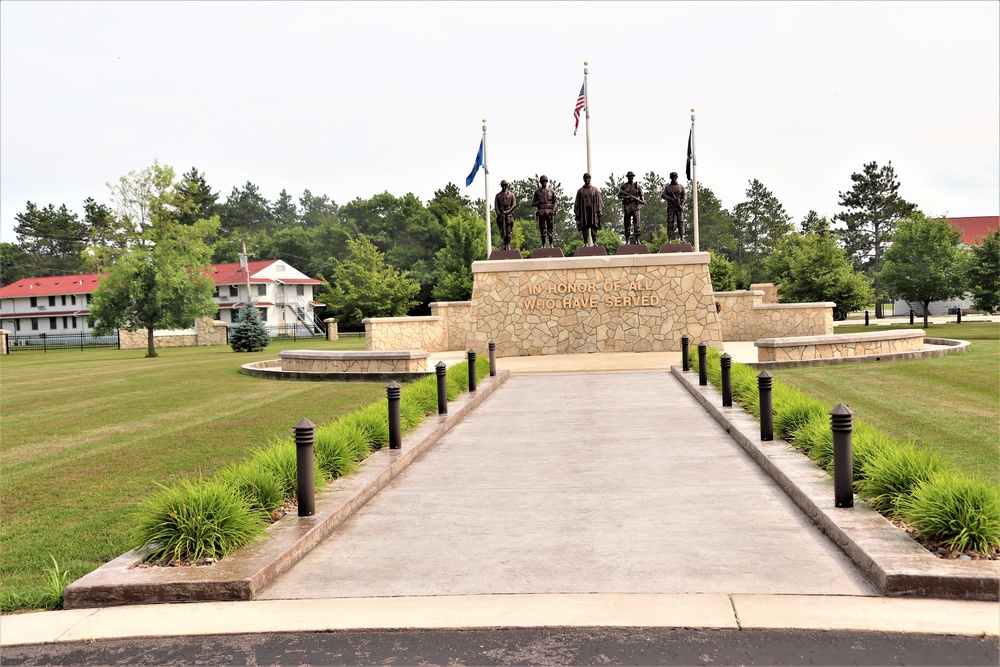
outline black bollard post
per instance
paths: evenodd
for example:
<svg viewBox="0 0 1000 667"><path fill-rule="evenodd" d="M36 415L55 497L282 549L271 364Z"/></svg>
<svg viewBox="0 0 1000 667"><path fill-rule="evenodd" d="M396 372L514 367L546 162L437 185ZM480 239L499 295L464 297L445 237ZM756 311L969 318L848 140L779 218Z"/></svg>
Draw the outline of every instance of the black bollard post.
<svg viewBox="0 0 1000 667"><path fill-rule="evenodd" d="M294 426L294 438L296 447L297 491L298 516L311 516L315 514L314 453L315 431L315 424L303 416Z"/></svg>
<svg viewBox="0 0 1000 667"><path fill-rule="evenodd" d="M732 361L731 356L727 353L723 353L720 358L722 393L722 407L732 407L731 373L731 369Z"/></svg>
<svg viewBox="0 0 1000 667"><path fill-rule="evenodd" d="M865 321L864 326L869 326L869 312L867 309L864 314L865 316Z"/></svg>
<svg viewBox="0 0 1000 667"><path fill-rule="evenodd" d="M471 349L467 351L468 371L468 388L469 392L474 392L477 390L476 367L476 352Z"/></svg>
<svg viewBox="0 0 1000 667"><path fill-rule="evenodd" d="M684 335L681 340L682 348L682 370L686 372L690 370L689 351L690 340L688 336Z"/></svg>
<svg viewBox="0 0 1000 667"><path fill-rule="evenodd" d="M401 389L399 384L392 380L387 386L386 392L388 401L389 441L389 449L401 449L401 424L400 405Z"/></svg>
<svg viewBox="0 0 1000 667"><path fill-rule="evenodd" d="M437 380L437 392L438 414L447 414L447 389L446 366L443 361L436 364L435 369Z"/></svg>
<svg viewBox="0 0 1000 667"><path fill-rule="evenodd" d="M909 316L909 324L912 325L914 324L914 320L915 312L913 309L910 309Z"/></svg>
<svg viewBox="0 0 1000 667"><path fill-rule="evenodd" d="M962 322L962 310L961 308L957 308L956 315L957 313L957 324L961 324Z"/></svg>
<svg viewBox="0 0 1000 667"><path fill-rule="evenodd" d="M704 386L708 384L707 375L707 344L703 343L699 343L698 347L699 367L699 385Z"/></svg>
<svg viewBox="0 0 1000 667"><path fill-rule="evenodd" d="M491 341L488 344L489 356L490 370L489 374L492 378L496 376L496 361L495 356L496 346L495 342Z"/></svg>
<svg viewBox="0 0 1000 667"><path fill-rule="evenodd" d="M773 379L769 371L763 370L758 375L759 401L760 413L761 441L773 441L773 422L772 391Z"/></svg>
<svg viewBox="0 0 1000 667"><path fill-rule="evenodd" d="M835 507L853 508L853 457L852 446L853 412L843 404L839 404L830 412L831 418L831 426L833 433L833 453L835 497Z"/></svg>

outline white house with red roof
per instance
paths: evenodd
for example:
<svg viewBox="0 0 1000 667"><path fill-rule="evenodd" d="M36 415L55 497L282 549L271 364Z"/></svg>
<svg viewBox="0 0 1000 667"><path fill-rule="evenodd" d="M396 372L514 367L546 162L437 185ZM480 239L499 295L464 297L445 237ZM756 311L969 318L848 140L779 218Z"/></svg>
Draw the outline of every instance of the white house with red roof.
<svg viewBox="0 0 1000 667"><path fill-rule="evenodd" d="M322 331L322 323L315 317L314 308L325 305L315 300L314 290L322 281L311 278L281 260L250 261L246 270L238 263L213 265L205 272L214 280L216 287L215 300L219 309L216 318L230 324L236 320L237 310L248 302L260 309L265 321L272 331L295 327L299 336ZM104 276L97 274L20 279L0 289L0 328L22 335L46 333L49 337L90 332L94 325L89 313L92 294Z"/></svg>

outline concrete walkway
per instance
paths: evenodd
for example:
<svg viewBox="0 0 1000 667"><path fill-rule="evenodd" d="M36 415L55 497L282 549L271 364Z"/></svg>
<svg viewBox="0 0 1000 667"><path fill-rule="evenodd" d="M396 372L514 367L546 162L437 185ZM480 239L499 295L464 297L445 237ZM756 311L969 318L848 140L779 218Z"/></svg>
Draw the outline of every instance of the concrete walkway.
<svg viewBox="0 0 1000 667"><path fill-rule="evenodd" d="M873 595L874 591L849 560L798 509L673 377L665 372L516 375L420 461L405 472L261 595L266 599L502 594L675 593Z"/></svg>

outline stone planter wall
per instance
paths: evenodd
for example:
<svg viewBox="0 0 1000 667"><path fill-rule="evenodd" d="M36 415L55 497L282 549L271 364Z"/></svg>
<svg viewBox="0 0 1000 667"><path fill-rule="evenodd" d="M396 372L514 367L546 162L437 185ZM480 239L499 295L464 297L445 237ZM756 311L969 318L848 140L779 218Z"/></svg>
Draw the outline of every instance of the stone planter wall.
<svg viewBox="0 0 1000 667"><path fill-rule="evenodd" d="M921 330L890 330L882 332L779 338L765 338L755 342L758 352L758 362L777 362L851 357L919 351L923 349L925 332Z"/></svg>
<svg viewBox="0 0 1000 667"><path fill-rule="evenodd" d="M203 317L196 320L194 332L175 333L167 331L159 332L154 330L154 347L158 348L221 345L225 345L227 338L227 324L208 317ZM119 330L120 349L144 349L148 346L147 329L143 328L133 332L129 332L123 329Z"/></svg>
<svg viewBox="0 0 1000 667"><path fill-rule="evenodd" d="M318 373L411 373L426 372L428 353L423 350L390 351L374 352L306 350L288 350L279 352L280 366L283 371Z"/></svg>
<svg viewBox="0 0 1000 667"><path fill-rule="evenodd" d="M440 317L446 342L445 350L467 350L471 346L470 333L474 323L472 313L472 301L460 301L458 302L432 302L430 306L432 316Z"/></svg>

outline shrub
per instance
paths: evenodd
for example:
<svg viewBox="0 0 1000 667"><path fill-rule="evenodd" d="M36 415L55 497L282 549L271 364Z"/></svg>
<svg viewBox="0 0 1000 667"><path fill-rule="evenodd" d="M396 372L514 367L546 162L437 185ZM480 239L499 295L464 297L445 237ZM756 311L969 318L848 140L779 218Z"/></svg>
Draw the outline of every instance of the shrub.
<svg viewBox="0 0 1000 667"><path fill-rule="evenodd" d="M315 432L314 453L317 468L322 471L325 479L335 479L353 471L356 467L355 451L351 444L341 438L337 432L331 429L317 428Z"/></svg>
<svg viewBox="0 0 1000 667"><path fill-rule="evenodd" d="M909 496L901 498L898 508L903 518L923 535L943 542L950 548L962 551L971 550L983 552L1000 547L1000 490L985 480L967 477L957 473L943 473L917 485Z"/></svg>
<svg viewBox="0 0 1000 667"><path fill-rule="evenodd" d="M822 467L826 468L829 461L832 457L832 433L829 416L825 414L813 414L808 420L800 424L796 430L791 434L789 442L797 449L809 455L812 460Z"/></svg>
<svg viewBox="0 0 1000 667"><path fill-rule="evenodd" d="M219 480L183 479L171 487L164 487L142 502L138 511L138 536L140 548L153 547L146 560L157 563L179 560L197 561L203 558L221 558L254 539L264 534L265 523L258 512L251 510L240 494L234 492Z"/></svg>
<svg viewBox="0 0 1000 667"><path fill-rule="evenodd" d="M286 496L283 483L278 477L273 469L255 458L244 463L227 467L221 470L216 474L216 478L243 498L250 508L269 518L274 512L282 507Z"/></svg>
<svg viewBox="0 0 1000 667"><path fill-rule="evenodd" d="M246 305L239 309L236 325L229 332L230 345L235 352L255 352L263 350L270 343L270 337L258 309L251 305Z"/></svg>
<svg viewBox="0 0 1000 667"><path fill-rule="evenodd" d="M904 445L883 448L871 457L864 466L864 474L858 485L858 493L866 499L873 509L893 518L899 518L898 505L901 499L909 495L918 484L925 482L944 471L944 467L936 452L916 449L911 442Z"/></svg>
<svg viewBox="0 0 1000 667"><path fill-rule="evenodd" d="M365 459L372 451L369 442L364 433L355 420L346 417L316 430L317 441L323 432L323 437L335 438L341 441L350 453L353 461L359 462Z"/></svg>

